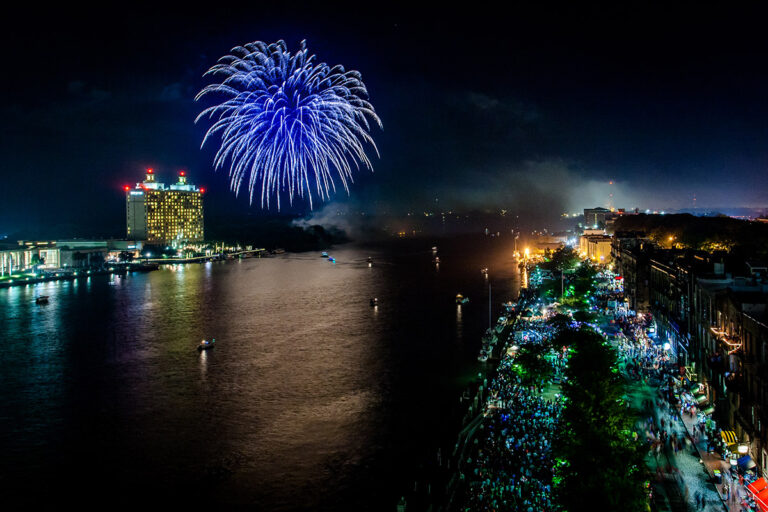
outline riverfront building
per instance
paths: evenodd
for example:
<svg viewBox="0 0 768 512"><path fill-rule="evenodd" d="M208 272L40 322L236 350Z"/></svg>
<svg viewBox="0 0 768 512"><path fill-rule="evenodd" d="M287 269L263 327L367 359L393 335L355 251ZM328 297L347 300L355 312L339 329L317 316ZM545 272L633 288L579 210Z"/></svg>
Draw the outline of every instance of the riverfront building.
<svg viewBox="0 0 768 512"><path fill-rule="evenodd" d="M676 359L684 375L703 396L699 403L704 413L714 417L723 430L732 431L736 444L728 449L734 452L738 447L739 465L744 469L755 466L759 474L768 475L768 278L765 264L742 259L724 252L711 254L704 251L665 249L656 246L641 233L617 233L613 240L613 261L616 271L623 276L625 297L628 308L644 314L651 313L657 326L655 337Z"/></svg>
<svg viewBox="0 0 768 512"><path fill-rule="evenodd" d="M174 246L191 242L198 242L204 240L202 189L188 183L185 171L179 171L177 182L168 186L156 181L154 171L148 168L144 181L136 184L135 188L125 187L126 199L127 239L137 241L144 241L150 244L166 244Z"/></svg>
<svg viewBox="0 0 768 512"><path fill-rule="evenodd" d="M0 246L0 278L14 275L12 274L27 271L34 268L47 269L51 269L59 267L60 263L60 251L55 241L20 241L15 244L7 243Z"/></svg>

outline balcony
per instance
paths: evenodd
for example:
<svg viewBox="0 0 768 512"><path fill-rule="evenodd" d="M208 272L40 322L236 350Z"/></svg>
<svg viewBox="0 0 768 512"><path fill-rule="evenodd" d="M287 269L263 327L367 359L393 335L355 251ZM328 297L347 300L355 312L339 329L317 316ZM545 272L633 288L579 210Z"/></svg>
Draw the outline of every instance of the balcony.
<svg viewBox="0 0 768 512"><path fill-rule="evenodd" d="M727 334L724 330L722 330L715 326L714 326L709 328L713 335L720 343L727 352L728 354L732 354L742 349L743 344L740 337Z"/></svg>

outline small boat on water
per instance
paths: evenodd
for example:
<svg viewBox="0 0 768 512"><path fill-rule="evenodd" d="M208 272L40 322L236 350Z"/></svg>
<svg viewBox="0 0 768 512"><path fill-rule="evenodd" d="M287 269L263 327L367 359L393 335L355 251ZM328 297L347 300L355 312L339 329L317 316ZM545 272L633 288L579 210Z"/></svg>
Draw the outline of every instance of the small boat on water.
<svg viewBox="0 0 768 512"><path fill-rule="evenodd" d="M215 343L215 339L211 339L213 340L202 340L200 344L197 346L197 350L200 351L206 350L214 347Z"/></svg>
<svg viewBox="0 0 768 512"><path fill-rule="evenodd" d="M377 307L378 305L378 299L376 298L371 298L370 301L370 306L373 307Z"/></svg>
<svg viewBox="0 0 768 512"><path fill-rule="evenodd" d="M36 298L36 304L48 304L49 302L49 296L40 296Z"/></svg>
<svg viewBox="0 0 768 512"><path fill-rule="evenodd" d="M336 259L334 257L330 256L329 255L328 260L329 262L334 263L336 262Z"/></svg>
<svg viewBox="0 0 768 512"><path fill-rule="evenodd" d="M321 257L326 258L328 258L328 253L325 251L324 251L321 253Z"/></svg>
<svg viewBox="0 0 768 512"><path fill-rule="evenodd" d="M481 273L485 275L487 278L488 274L488 269L489 268L485 267L481 269Z"/></svg>
<svg viewBox="0 0 768 512"><path fill-rule="evenodd" d="M369 256L367 259L367 263L369 268L372 267L373 260L372 257Z"/></svg>
<svg viewBox="0 0 768 512"><path fill-rule="evenodd" d="M464 296L460 294L457 294L456 297L456 303L459 304L465 304L469 302L469 298Z"/></svg>

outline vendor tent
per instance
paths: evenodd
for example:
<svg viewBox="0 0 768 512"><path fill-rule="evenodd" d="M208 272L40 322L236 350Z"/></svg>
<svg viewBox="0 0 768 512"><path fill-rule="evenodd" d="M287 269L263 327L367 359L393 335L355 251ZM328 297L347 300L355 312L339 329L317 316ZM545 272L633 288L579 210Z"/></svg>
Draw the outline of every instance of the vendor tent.
<svg viewBox="0 0 768 512"><path fill-rule="evenodd" d="M758 494L767 488L768 488L768 482L766 482L765 478L760 478L747 486L748 490L753 494Z"/></svg>
<svg viewBox="0 0 768 512"><path fill-rule="evenodd" d="M768 485L766 482L765 478L760 478L746 487L753 496L761 511L765 512L768 511Z"/></svg>
<svg viewBox="0 0 768 512"><path fill-rule="evenodd" d="M745 455L737 460L739 467L740 467L745 470L749 470L755 467L756 467L756 463L753 461L749 455Z"/></svg>
<svg viewBox="0 0 768 512"><path fill-rule="evenodd" d="M725 431L721 431L721 435L722 441L727 445L737 444L738 440L734 431L727 431L723 430Z"/></svg>

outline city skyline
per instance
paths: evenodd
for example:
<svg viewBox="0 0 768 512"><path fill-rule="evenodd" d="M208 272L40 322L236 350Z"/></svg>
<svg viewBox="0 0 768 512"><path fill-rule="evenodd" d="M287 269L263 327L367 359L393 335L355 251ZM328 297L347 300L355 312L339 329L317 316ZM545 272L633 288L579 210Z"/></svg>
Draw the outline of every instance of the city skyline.
<svg viewBox="0 0 768 512"><path fill-rule="evenodd" d="M546 203L559 213L608 203L609 194L617 207L652 209L759 207L766 206L766 105L761 92L767 77L757 60L768 48L757 34L754 17L703 9L696 12L577 9L550 14L520 7L505 21L490 21L480 11L463 19L451 13L389 12L370 20L349 12L308 9L288 14L275 7L237 16L215 11L204 21L194 15L160 10L147 18L135 12L108 22L89 10L61 25L54 13L36 17L34 30L23 22L8 31L5 47L10 68L20 68L27 54L55 53L45 84L25 81L19 73L4 82L2 166L10 170L0 193L0 201L9 206L0 221L0 232L14 232L43 221L51 208L62 212L56 221L76 225L89 217L89 209L72 206L83 192L91 195L104 223L121 217L113 196L128 176L145 168L178 165L208 185L212 214L241 216L268 214L229 193L226 173L212 171L212 151L198 149L205 129L192 123L200 108L193 97L205 83L201 74L232 47L251 40L284 41L292 48L305 38L322 61L360 70L385 127L375 134L381 157L373 160L375 172L357 172L349 195L338 191L329 203L314 205L314 213L329 205L369 211L422 208L436 199L451 208L469 209L517 204L546 218L539 205ZM32 185L27 177L36 176L34 187L41 207L23 214L19 197ZM284 213L311 214L306 203Z"/></svg>

